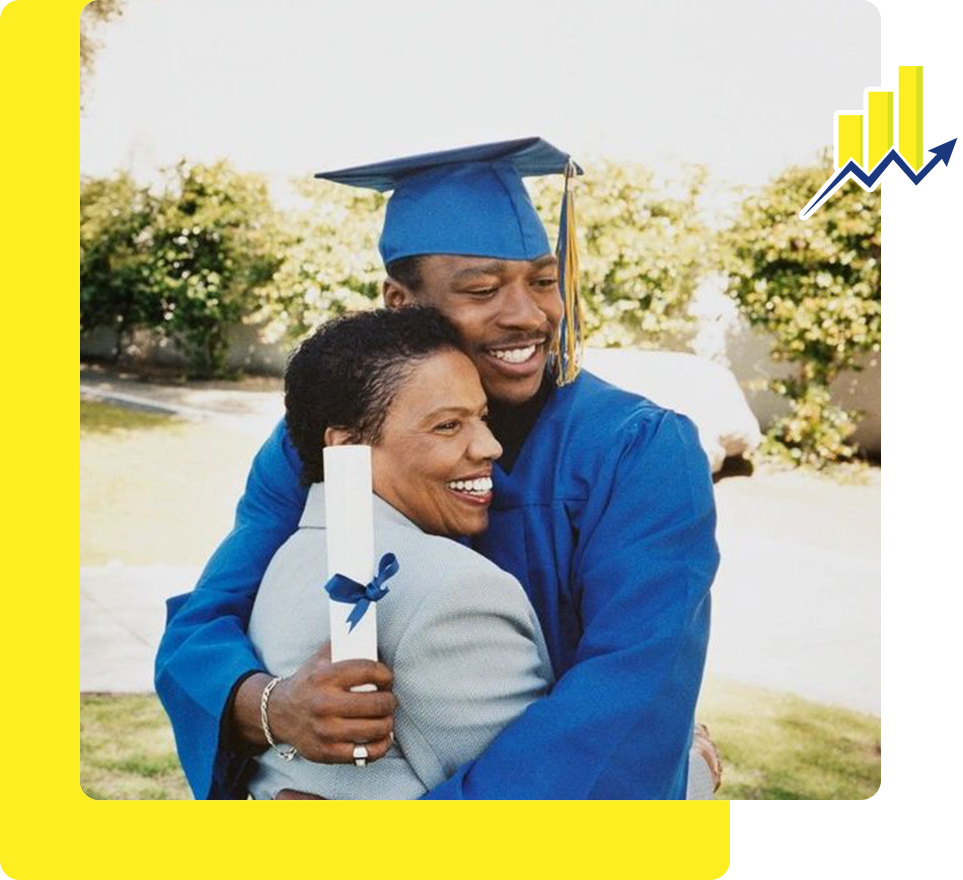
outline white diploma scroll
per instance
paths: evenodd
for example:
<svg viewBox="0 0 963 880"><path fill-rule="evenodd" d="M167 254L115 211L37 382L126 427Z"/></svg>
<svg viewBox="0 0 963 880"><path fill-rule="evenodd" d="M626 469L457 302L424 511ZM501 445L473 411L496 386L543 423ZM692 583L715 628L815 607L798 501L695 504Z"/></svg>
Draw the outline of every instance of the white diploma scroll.
<svg viewBox="0 0 963 880"><path fill-rule="evenodd" d="M363 585L369 584L374 574L374 549L371 456L370 446L362 445L327 446L323 451L328 572L328 579L338 572ZM348 617L354 605L329 599L332 662L350 659L377 659L376 603L372 602L354 629L349 631ZM354 689L370 689L373 685Z"/></svg>

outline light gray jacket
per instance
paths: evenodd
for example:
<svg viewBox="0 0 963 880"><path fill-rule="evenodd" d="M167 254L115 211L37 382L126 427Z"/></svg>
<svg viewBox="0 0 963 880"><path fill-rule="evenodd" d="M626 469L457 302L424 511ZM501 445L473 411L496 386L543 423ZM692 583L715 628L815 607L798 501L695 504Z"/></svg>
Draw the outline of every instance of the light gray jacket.
<svg viewBox="0 0 963 880"><path fill-rule="evenodd" d="M450 539L427 534L375 495L375 560L388 552L396 554L400 571L386 583L389 593L376 604L379 658L392 669L399 706L395 718L395 744L385 757L366 766L314 764L299 756L287 763L270 750L261 755L250 790L257 799L271 799L283 787L306 791L331 799L415 799L452 774L460 765L480 755L498 732L548 691L552 681L551 665L536 614L517 580L474 551ZM250 636L267 669L277 675L290 675L329 638L328 597L323 588L326 578L325 508L323 483L313 485L297 532L279 549L268 568L257 594L249 626Z"/></svg>

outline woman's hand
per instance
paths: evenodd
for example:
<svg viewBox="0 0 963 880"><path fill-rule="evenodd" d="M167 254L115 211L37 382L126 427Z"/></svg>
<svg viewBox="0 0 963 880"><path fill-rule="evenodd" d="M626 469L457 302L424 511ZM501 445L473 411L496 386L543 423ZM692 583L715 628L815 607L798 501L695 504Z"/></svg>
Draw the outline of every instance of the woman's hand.
<svg viewBox="0 0 963 880"><path fill-rule="evenodd" d="M393 715L398 702L391 692L393 677L391 671L383 663L367 660L330 661L330 643L326 643L291 676L279 682L272 691L268 704L268 722L274 742L294 746L305 759L322 763L353 763L355 746L363 743L367 749L369 762L382 757L392 745ZM262 749L267 746L260 720L260 701L264 688L272 678L260 672L246 679L238 690L233 707L234 732L248 744ZM372 683L378 690L353 692L351 688Z"/></svg>

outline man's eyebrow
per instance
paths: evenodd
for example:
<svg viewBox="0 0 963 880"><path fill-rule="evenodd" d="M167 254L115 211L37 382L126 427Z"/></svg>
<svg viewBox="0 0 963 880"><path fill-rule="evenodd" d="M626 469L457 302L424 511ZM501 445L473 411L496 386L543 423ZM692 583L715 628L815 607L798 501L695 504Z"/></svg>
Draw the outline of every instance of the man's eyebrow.
<svg viewBox="0 0 963 880"><path fill-rule="evenodd" d="M455 283L473 278L478 276L489 275L502 275L506 270L506 264L502 261L494 261L487 263L469 267L459 270L453 274L451 281Z"/></svg>
<svg viewBox="0 0 963 880"><path fill-rule="evenodd" d="M537 271L550 266L557 266L558 261L555 255L549 254L532 261L532 268Z"/></svg>

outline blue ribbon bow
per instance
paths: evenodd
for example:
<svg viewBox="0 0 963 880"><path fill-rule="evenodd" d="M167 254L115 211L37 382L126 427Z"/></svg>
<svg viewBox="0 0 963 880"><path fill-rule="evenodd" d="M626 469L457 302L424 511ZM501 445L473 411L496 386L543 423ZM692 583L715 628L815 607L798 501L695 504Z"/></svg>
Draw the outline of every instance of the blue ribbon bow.
<svg viewBox="0 0 963 880"><path fill-rule="evenodd" d="M389 593L388 588L381 585L399 571L399 565L394 553L385 553L379 563L379 570L371 582L366 585L362 585L341 573L333 575L324 586L331 599L339 602L353 603L354 607L347 618L350 633L364 616L371 602L376 602Z"/></svg>

